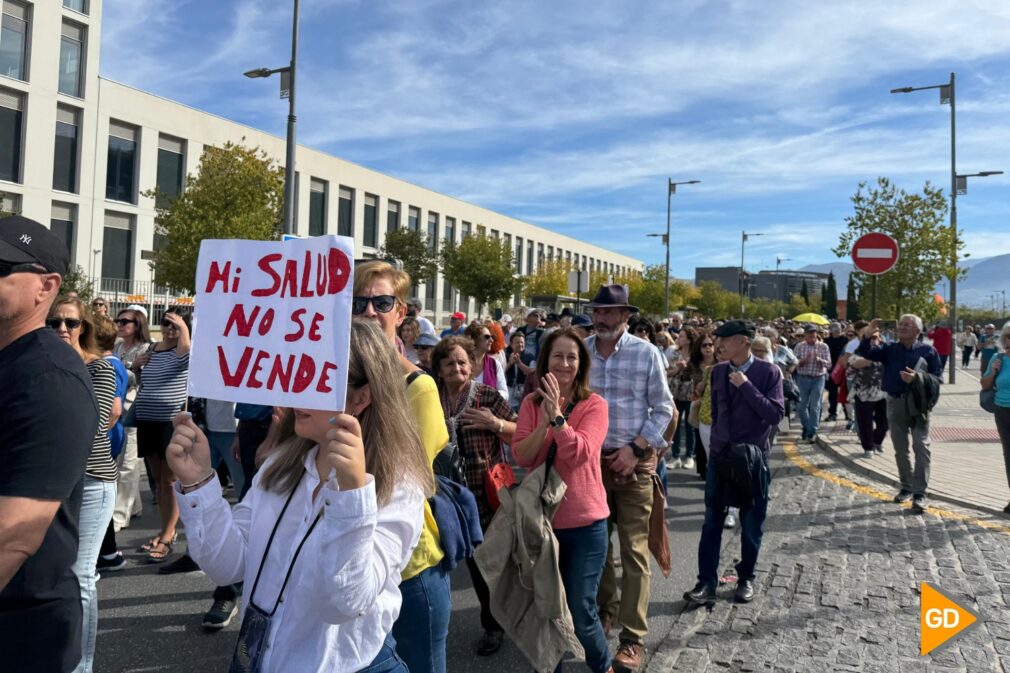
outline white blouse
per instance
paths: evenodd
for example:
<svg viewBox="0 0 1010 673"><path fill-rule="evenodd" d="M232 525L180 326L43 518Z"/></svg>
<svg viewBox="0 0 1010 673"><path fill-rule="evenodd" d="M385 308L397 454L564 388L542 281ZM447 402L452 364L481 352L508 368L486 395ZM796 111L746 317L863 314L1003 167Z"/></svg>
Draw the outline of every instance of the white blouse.
<svg viewBox="0 0 1010 673"><path fill-rule="evenodd" d="M509 400L509 393L504 370L500 362L495 357L496 375L496 388L498 392L507 403ZM484 383L484 372L482 367L474 379L478 383Z"/></svg>
<svg viewBox="0 0 1010 673"><path fill-rule="evenodd" d="M278 528L254 596L250 596L267 541L288 496L266 491L259 486L260 471L245 498L232 509L222 497L217 479L186 495L176 487L176 496L186 529L189 554L219 586L245 580L243 601L253 600L267 614L275 604L293 553L322 508L323 516L304 544L274 615L264 648L263 672L301 673L360 670L374 660L401 609L400 575L418 541L423 519L423 492L405 483L398 484L389 503L378 509L373 476L360 490L340 491L333 471L313 503L312 493L319 484L315 447L305 456L305 473Z"/></svg>

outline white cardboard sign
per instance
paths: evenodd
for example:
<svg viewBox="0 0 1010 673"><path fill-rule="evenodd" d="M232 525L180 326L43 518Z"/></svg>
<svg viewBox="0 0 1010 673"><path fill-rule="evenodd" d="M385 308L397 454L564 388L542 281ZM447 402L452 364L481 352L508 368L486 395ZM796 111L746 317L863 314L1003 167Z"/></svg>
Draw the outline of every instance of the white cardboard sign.
<svg viewBox="0 0 1010 673"><path fill-rule="evenodd" d="M353 238L331 235L285 241L203 240L197 264L194 328L189 381L190 395L212 399L319 410L342 410L345 404L353 280Z"/></svg>

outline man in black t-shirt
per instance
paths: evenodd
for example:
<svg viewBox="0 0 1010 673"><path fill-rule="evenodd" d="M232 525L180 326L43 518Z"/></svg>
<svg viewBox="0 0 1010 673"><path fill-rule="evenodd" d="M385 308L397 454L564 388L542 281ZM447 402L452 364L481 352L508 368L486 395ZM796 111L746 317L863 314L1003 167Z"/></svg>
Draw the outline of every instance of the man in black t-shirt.
<svg viewBox="0 0 1010 673"><path fill-rule="evenodd" d="M839 385L834 383L831 376L835 366L849 339L842 334L841 324L837 322L831 322L829 328L829 336L824 339L825 344L828 345L831 363L825 385L829 397L827 423L836 421L839 392ZM843 404L843 411L847 420L849 415L847 410Z"/></svg>
<svg viewBox="0 0 1010 673"><path fill-rule="evenodd" d="M3 422L0 426L0 670L71 672L81 659L82 610L79 582L71 570L78 553L78 522L85 466L98 426L98 411L87 370L80 356L44 325L47 314L70 264L65 244L43 225L18 215L0 220L0 372L4 372L0 395Z"/></svg>

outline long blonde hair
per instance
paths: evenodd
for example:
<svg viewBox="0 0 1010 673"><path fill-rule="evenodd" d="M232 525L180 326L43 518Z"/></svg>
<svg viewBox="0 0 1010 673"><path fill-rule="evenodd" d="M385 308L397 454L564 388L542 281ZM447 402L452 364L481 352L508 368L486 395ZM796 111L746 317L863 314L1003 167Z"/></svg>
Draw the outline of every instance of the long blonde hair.
<svg viewBox="0 0 1010 673"><path fill-rule="evenodd" d="M406 387L396 352L378 326L369 321L355 320L351 322L350 356L348 367L348 387L371 386L371 402L359 417L365 450L366 471L374 477L377 501L380 506L388 503L398 482L412 481L429 497L434 494L435 487L433 474L407 399ZM302 474L305 456L315 445L313 441L295 436L290 413L289 418L281 429L276 457L264 470L260 485L265 490L286 494L294 488Z"/></svg>

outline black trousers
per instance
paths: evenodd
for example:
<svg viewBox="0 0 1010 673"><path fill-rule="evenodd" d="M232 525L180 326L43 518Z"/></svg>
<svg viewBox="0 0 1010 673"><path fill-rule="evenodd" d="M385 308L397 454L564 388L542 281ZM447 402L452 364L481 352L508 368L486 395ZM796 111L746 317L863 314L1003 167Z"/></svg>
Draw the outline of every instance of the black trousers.
<svg viewBox="0 0 1010 673"><path fill-rule="evenodd" d="M707 448L704 446L700 432L697 428L691 428L695 434L695 461L697 474L704 479L707 471Z"/></svg>
<svg viewBox="0 0 1010 673"><path fill-rule="evenodd" d="M502 632L503 629L491 614L490 605L490 590L479 569L472 557L466 559L467 565L474 590L478 598L480 605L480 618L482 627L485 631L492 632Z"/></svg>
<svg viewBox="0 0 1010 673"><path fill-rule="evenodd" d="M835 416L837 411L838 401L839 386L828 376L825 381L825 386L824 386L828 393L828 414L831 416Z"/></svg>
<svg viewBox="0 0 1010 673"><path fill-rule="evenodd" d="M962 366L966 368L970 362L971 356L974 350L973 347L967 346L962 349Z"/></svg>
<svg viewBox="0 0 1010 673"><path fill-rule="evenodd" d="M883 443L889 428L887 417L887 411L886 398L875 402L867 402L857 399L854 404L859 440L864 451L872 451L875 446Z"/></svg>

